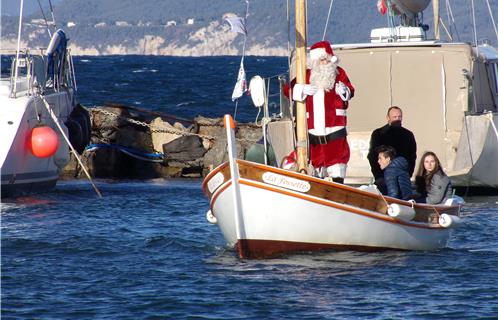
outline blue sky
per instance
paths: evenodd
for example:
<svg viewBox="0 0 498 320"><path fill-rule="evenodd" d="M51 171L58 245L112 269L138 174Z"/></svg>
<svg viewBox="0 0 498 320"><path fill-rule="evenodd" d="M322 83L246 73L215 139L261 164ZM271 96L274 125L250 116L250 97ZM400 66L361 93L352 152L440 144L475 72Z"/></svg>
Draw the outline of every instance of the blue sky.
<svg viewBox="0 0 498 320"><path fill-rule="evenodd" d="M1 0L1 15L5 15L18 16L20 8L20 0ZM24 15L28 15L39 10L38 0L24 0ZM49 0L40 0L40 2L44 8L49 8ZM51 0L53 5L61 2L63 0Z"/></svg>

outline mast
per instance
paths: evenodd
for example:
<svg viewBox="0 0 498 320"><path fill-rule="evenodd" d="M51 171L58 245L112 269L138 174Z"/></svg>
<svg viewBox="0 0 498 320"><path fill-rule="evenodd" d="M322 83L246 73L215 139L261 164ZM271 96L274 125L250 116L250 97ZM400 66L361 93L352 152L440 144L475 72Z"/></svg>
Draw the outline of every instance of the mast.
<svg viewBox="0 0 498 320"><path fill-rule="evenodd" d="M296 43L296 83L301 84L306 84L306 11L305 0L296 0L295 3ZM296 101L296 116L297 138L297 156L298 172L307 172L308 162L307 140L308 138L306 124L306 108L305 101Z"/></svg>
<svg viewBox="0 0 498 320"><path fill-rule="evenodd" d="M435 38L436 40L440 40L439 21L440 17L439 16L439 0L433 0L433 6L434 24L434 32Z"/></svg>

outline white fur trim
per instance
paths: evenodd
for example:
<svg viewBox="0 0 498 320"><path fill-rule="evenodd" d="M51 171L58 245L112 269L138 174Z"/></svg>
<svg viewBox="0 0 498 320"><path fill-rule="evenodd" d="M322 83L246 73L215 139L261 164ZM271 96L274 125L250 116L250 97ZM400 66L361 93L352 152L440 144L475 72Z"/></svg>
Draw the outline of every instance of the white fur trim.
<svg viewBox="0 0 498 320"><path fill-rule="evenodd" d="M334 55L333 57L332 55L331 62L335 64L339 62L339 58L338 60L337 56Z"/></svg>
<svg viewBox="0 0 498 320"><path fill-rule="evenodd" d="M318 89L318 90L313 97L313 103L314 131L315 131L320 135L324 135L325 133L325 114L324 95L325 93L323 89Z"/></svg>
<svg viewBox="0 0 498 320"><path fill-rule="evenodd" d="M327 167L327 172L328 176L335 178L339 177L341 178L345 178L347 165L345 164L340 163Z"/></svg>
<svg viewBox="0 0 498 320"><path fill-rule="evenodd" d="M326 48L315 48L317 49L310 50L310 59L313 60L318 60L323 57L327 57L328 55L328 54L325 49Z"/></svg>
<svg viewBox="0 0 498 320"><path fill-rule="evenodd" d="M334 132L341 130L342 129L346 127L344 126L336 126L332 127L325 127L325 128L324 132L318 132L314 129L310 129L308 130L309 132L310 133L317 136L323 135L327 135Z"/></svg>
<svg viewBox="0 0 498 320"><path fill-rule="evenodd" d="M347 110L343 109L336 109L336 115L339 116L347 116Z"/></svg>

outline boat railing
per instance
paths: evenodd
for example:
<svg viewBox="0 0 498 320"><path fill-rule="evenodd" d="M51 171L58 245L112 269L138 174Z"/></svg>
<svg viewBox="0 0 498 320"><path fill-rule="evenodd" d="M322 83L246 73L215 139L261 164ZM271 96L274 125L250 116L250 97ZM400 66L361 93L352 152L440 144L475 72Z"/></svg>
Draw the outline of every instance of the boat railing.
<svg viewBox="0 0 498 320"><path fill-rule="evenodd" d="M69 88L76 90L76 79L74 71L74 63L71 55L68 49L62 64L58 66L51 78L48 73L48 61L47 57L44 53L44 49L40 49L40 53L33 54L28 50L23 51L12 59L10 74L10 86L9 88L10 96L15 98L21 91L27 95L32 95L54 91L58 91ZM16 72L17 65L17 74Z"/></svg>

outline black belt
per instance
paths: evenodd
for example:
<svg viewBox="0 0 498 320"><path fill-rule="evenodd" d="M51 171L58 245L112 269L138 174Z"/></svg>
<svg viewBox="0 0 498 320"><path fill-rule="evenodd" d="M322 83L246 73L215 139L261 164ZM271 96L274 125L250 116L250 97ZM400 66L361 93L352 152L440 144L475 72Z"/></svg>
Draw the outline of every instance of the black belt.
<svg viewBox="0 0 498 320"><path fill-rule="evenodd" d="M339 129L341 130L336 131L324 136L317 136L310 133L309 134L309 143L313 145L320 145L329 143L331 141L335 140L339 138L346 137L347 133L346 128Z"/></svg>

